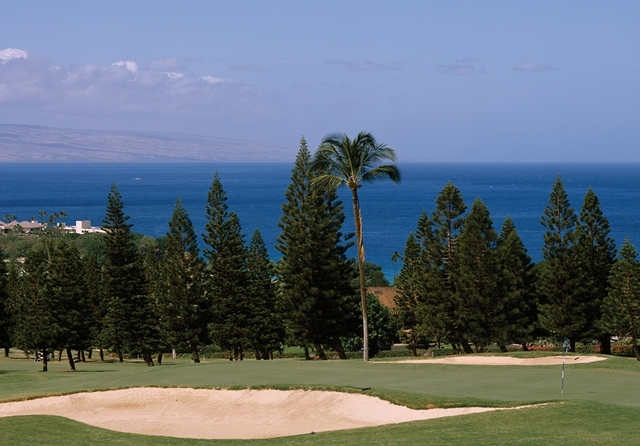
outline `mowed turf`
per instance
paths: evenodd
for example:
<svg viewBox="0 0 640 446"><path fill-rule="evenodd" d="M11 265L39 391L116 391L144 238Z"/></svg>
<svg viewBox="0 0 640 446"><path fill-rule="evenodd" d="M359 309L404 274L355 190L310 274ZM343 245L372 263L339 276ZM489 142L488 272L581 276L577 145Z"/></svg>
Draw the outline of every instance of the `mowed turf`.
<svg viewBox="0 0 640 446"><path fill-rule="evenodd" d="M49 373L40 373L41 364L26 359L0 359L0 401L5 401L90 390L144 386L319 388L332 388L369 394L417 408L425 408L429 406L452 407L475 405L507 407L522 403L553 402L543 406L348 431L343 431L257 442L267 444L596 444L640 444L640 431L636 427L640 419L640 363L626 358L611 358L604 362L566 366L565 395L560 395L560 366L466 366L430 364L366 363L359 361L306 361L292 360L231 362L219 361L197 364L177 361L150 368L140 363L94 362L78 365L79 372L68 372L66 363L51 362ZM53 417L33 416L0 419L0 444L221 444L241 442L183 440L116 433Z"/></svg>

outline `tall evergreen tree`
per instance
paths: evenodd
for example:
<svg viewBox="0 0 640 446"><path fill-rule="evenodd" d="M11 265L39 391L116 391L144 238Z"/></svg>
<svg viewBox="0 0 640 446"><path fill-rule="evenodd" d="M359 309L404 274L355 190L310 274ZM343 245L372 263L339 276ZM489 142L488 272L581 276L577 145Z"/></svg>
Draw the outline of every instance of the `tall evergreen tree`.
<svg viewBox="0 0 640 446"><path fill-rule="evenodd" d="M464 229L459 238L455 276L455 298L457 302L460 328L465 338L469 339L474 345L477 351L482 351L492 343L497 342L501 345L505 344L507 336L506 331L505 299L498 291L498 268L495 249L498 236L493 228L493 223L488 209L479 197L475 199L470 212L466 217Z"/></svg>
<svg viewBox="0 0 640 446"><path fill-rule="evenodd" d="M426 341L432 340L437 343L446 342L451 342L456 349L459 344L457 338L452 336L454 323L454 304L452 293L452 284L445 270L444 255L444 245L438 240L434 231L434 224L423 210L417 224L416 237L420 250L416 263L417 270L414 281L418 298L417 315L421 336L425 336Z"/></svg>
<svg viewBox="0 0 640 446"><path fill-rule="evenodd" d="M102 346L99 341L99 337L103 327L103 320L107 309L107 305L103 288L101 267L98 262L98 256L93 252L91 252L82 259L84 271L84 280L86 292L87 312L85 319L88 326L91 332L91 341L90 346L98 347L100 352L100 360L104 359ZM89 350L89 358L91 358L92 350Z"/></svg>
<svg viewBox="0 0 640 446"><path fill-rule="evenodd" d="M91 336L90 326L87 322L86 317L89 308L86 299L86 291L80 254L76 246L68 243L64 240L60 240L56 244L49 261L47 278L48 284L48 292L59 309L58 314L60 330L57 347L66 349L67 356L71 370L75 370L75 366L72 349L78 350L80 359L82 358L81 351L90 346Z"/></svg>
<svg viewBox="0 0 640 446"><path fill-rule="evenodd" d="M268 257L267 249L259 230L255 229L248 251L247 266L248 279L247 288L247 295L249 299L250 309L249 337L257 359L272 359L274 351L280 350L285 336L282 314L277 301L277 289L273 280L274 274L273 267Z"/></svg>
<svg viewBox="0 0 640 446"><path fill-rule="evenodd" d="M10 334L12 317L11 319L9 296L10 291L9 278L9 271L5 262L5 253L0 246L0 344L4 349L5 358L9 356L9 350L11 346L11 338Z"/></svg>
<svg viewBox="0 0 640 446"><path fill-rule="evenodd" d="M64 311L57 300L58 295L52 292L48 279L50 262L50 257L52 253L51 244L47 243L44 249L33 249L27 253L23 266L20 284L17 288L17 292L13 297L12 305L14 320L13 332L15 345L24 350L36 350L36 355L40 354L43 362L43 372L48 371L48 360L50 352L59 345L62 334L64 328L62 324Z"/></svg>
<svg viewBox="0 0 640 446"><path fill-rule="evenodd" d="M584 304L586 319L585 330L581 337L585 340L600 339L601 353L610 354L610 333L603 331L599 321L602 315L601 310L602 301L606 297L609 284L609 274L614 263L616 254L615 242L609 236L610 230L609 223L601 209L598 198L590 187L586 195L585 195L576 232L576 239L577 263L584 279L581 289L580 299Z"/></svg>
<svg viewBox="0 0 640 446"><path fill-rule="evenodd" d="M575 227L578 219L570 205L566 191L559 175L553 186L548 203L541 220L542 225L548 230L543 234L544 244L542 249L544 262L541 266L538 288L540 294L539 317L541 326L554 336L561 339L565 337L569 339L571 350L575 352L575 342L584 332L587 322L585 309L580 300L580 288L584 282L581 271L577 268L575 242Z"/></svg>
<svg viewBox="0 0 640 446"><path fill-rule="evenodd" d="M158 366L162 364L163 353L169 349L171 344L168 334L161 319L161 304L163 287L162 284L162 268L159 259L160 252L156 245L155 240L148 242L142 247L140 254L143 258L142 265L146 284L147 298L149 302L153 320L154 328L157 334L157 338L155 343L158 353L157 360Z"/></svg>
<svg viewBox="0 0 640 446"><path fill-rule="evenodd" d="M522 345L523 350L528 351L527 344L533 340L533 335L537 322L537 301L534 288L535 284L534 266L511 218L507 217L504 222L497 243L496 252L499 271L499 293L505 301L505 311L507 326L507 339L497 342L514 342Z"/></svg>
<svg viewBox="0 0 640 446"><path fill-rule="evenodd" d="M456 350L461 346L466 353L472 352L467 336L456 289L456 280L457 256L459 236L464 226L464 213L467 207L463 200L460 190L449 181L439 194L436 200L436 206L429 220L424 213L418 223L418 235L422 246L426 272L421 293L423 297L424 304L422 310L424 321L436 331L438 338L451 343Z"/></svg>
<svg viewBox="0 0 640 446"><path fill-rule="evenodd" d="M167 235L167 246L162 267L162 283L158 302L163 328L168 334L169 341L173 347L185 345L190 349L192 360L196 363L200 362L198 347L209 342L207 325L211 322L211 312L210 303L204 287L204 263L200 257L195 230L186 210L182 204L182 200L178 199L169 224L169 231Z"/></svg>
<svg viewBox="0 0 640 446"><path fill-rule="evenodd" d="M13 257L8 264L8 269L6 287L7 298L5 302L5 315L9 317L5 328L8 330L8 336L10 341L10 345L16 346L15 326L17 318L15 304L22 291L22 265ZM5 346L5 355L8 356L9 352L9 348Z"/></svg>
<svg viewBox="0 0 640 446"><path fill-rule="evenodd" d="M218 173L216 172L209 194L206 209L207 222L205 226L204 241L208 246L204 250L204 255L208 262L206 273L208 277L207 290L212 302L213 321L210 327L212 338L220 347L230 352L230 358L243 359L245 350L249 345L248 333L249 317L249 306L246 287L247 281L246 263L247 255L239 219L235 212L228 212L227 198Z"/></svg>
<svg viewBox="0 0 640 446"><path fill-rule="evenodd" d="M405 244L403 261L400 273L396 278L397 292L394 298L398 311L398 316L402 327L401 338L411 351L413 356L417 356L417 348L426 343L425 326L420 316L420 306L421 302L420 285L424 277L425 272L421 265L421 248L413 233L409 235Z"/></svg>
<svg viewBox="0 0 640 446"><path fill-rule="evenodd" d="M638 345L638 339L640 335L640 263L637 259L637 252L630 240L626 239L623 244L617 259L611 271L610 280L611 285L608 294L603 301L602 308L603 314L601 323L604 329L621 337L630 336L636 360L640 361L640 349Z"/></svg>
<svg viewBox="0 0 640 446"><path fill-rule="evenodd" d="M288 335L299 344L305 346L310 344L315 347L318 357L325 358L324 347L331 346L337 350L341 358L346 358L340 338L351 336L357 328L358 301L352 283L356 272L352 263L347 260L345 254L348 245L341 244L342 238L341 228L344 221L343 208L334 189L322 189L314 182L315 174L310 171L311 158L306 142L303 137L292 171L291 182L285 193L286 202L282 205L283 215L279 223L282 232L277 241L277 249L283 254L278 269L281 282L280 293Z"/></svg>
<svg viewBox="0 0 640 446"><path fill-rule="evenodd" d="M115 350L123 362L123 352L142 353L145 363L153 367L152 352L156 350L159 337L152 304L147 295L147 285L141 259L130 229L132 225L127 223L129 217L124 214L122 198L115 184L112 184L108 197L108 203L103 226L106 232L104 239L105 256L106 260L103 269L104 286L107 302L107 311L104 318L104 326L100 337L103 344Z"/></svg>

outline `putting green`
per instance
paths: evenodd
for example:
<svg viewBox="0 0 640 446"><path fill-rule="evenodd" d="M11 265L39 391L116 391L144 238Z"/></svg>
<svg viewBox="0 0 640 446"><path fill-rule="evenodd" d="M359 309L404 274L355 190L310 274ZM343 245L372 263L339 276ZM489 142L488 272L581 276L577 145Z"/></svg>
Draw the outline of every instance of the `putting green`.
<svg viewBox="0 0 640 446"><path fill-rule="evenodd" d="M40 373L41 364L23 359L0 359L0 401L102 389L144 386L173 387L218 387L333 388L374 395L418 409L430 407L503 406L552 400L564 402L536 408L496 412L370 428L260 441L265 444L424 444L427 438L438 444L640 444L640 435L634 427L640 416L640 392L637 385L640 378L640 363L632 359L615 357L602 362L566 367L565 395L560 397L560 366L523 367L519 366L466 366L427 364L378 364L359 361L301 361L295 360L230 362L222 361L194 364L178 361L150 368L138 363L94 362L78 365L79 372L69 373L65 363L52 362L48 373ZM226 442L160 438L113 433L55 417L29 416L0 419L0 439L3 444L148 444L161 445L226 444Z"/></svg>
<svg viewBox="0 0 640 446"><path fill-rule="evenodd" d="M418 401L468 401L467 405L477 405L479 400L498 402L527 403L560 399L567 400L578 399L640 407L640 363L631 359L614 357L602 362L566 367L564 396L560 396L561 370L559 366L522 367L516 366L459 366L432 364L378 364L357 361L301 361L295 360L231 362L225 361L194 364L179 361L151 368L135 363L105 363L95 362L78 365L79 372L66 372L66 363L51 362L49 373L39 373L40 364L20 359L0 359L0 402L32 397L89 390L144 386L231 387L240 388L254 386L282 388L302 387L370 389L365 392L374 394L409 395Z"/></svg>

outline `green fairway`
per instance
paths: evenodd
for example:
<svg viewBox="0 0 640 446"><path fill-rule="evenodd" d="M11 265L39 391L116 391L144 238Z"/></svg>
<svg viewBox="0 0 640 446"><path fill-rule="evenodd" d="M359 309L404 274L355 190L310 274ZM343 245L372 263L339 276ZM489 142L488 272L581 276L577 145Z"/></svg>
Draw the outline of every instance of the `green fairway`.
<svg viewBox="0 0 640 446"><path fill-rule="evenodd" d="M640 419L640 363L631 359L614 357L602 362L566 366L565 395L560 395L560 366L479 366L349 361L307 361L293 360L233 362L216 361L199 364L175 361L151 368L139 363L93 362L78 365L79 372L67 372L65 362L51 361L49 373L40 373L41 364L24 359L0 359L0 401L5 401L90 390L142 386L328 388L370 394L415 408L468 406L473 405L507 407L523 403L554 402L545 406L386 426L266 441L265 444L369 444L404 444L433 442L433 444L622 444L640 443L640 435L634 427ZM222 444L226 442L163 439L110 432L64 419L39 416L0 419L1 444L94 444Z"/></svg>

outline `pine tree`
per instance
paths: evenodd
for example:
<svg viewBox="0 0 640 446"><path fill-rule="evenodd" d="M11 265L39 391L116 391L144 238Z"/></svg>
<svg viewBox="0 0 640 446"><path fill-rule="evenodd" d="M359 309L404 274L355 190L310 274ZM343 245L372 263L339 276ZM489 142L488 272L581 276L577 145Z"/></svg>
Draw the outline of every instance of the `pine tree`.
<svg viewBox="0 0 640 446"><path fill-rule="evenodd" d="M9 278L9 273L5 259L5 253L0 246L0 344L4 349L5 357L9 357L9 350L11 346L11 338L10 333L12 320L10 308L9 295L10 291Z"/></svg>
<svg viewBox="0 0 640 446"><path fill-rule="evenodd" d="M279 223L282 232L277 241L277 249L283 254L277 269L281 280L280 294L285 322L290 338L302 346L313 345L319 358L326 358L324 347L333 347L342 358L346 358L340 338L352 336L357 329L358 298L352 284L356 276L356 270L353 263L347 260L345 253L349 245L341 244L342 238L341 228L345 218L342 205L338 200L335 190L322 190L312 183L314 177L309 168L311 157L303 137L292 171L291 182L285 193L286 202L282 205L283 215Z"/></svg>
<svg viewBox="0 0 640 446"><path fill-rule="evenodd" d="M537 302L535 294L535 276L531 260L511 218L507 217L504 222L497 242L496 253L499 272L499 293L505 301L505 311L507 327L507 334L506 339L496 340L503 343L512 342L521 344L524 351L528 351L527 344L533 340L533 333L537 323Z"/></svg>
<svg viewBox="0 0 640 446"><path fill-rule="evenodd" d="M196 363L200 362L198 347L209 342L207 325L211 322L211 308L204 287L204 263L200 257L195 230L186 210L182 204L182 200L178 199L169 224L169 231L167 235L167 247L162 265L162 283L158 303L163 329L168 335L168 340L172 346L178 346L187 345L191 352L192 360Z"/></svg>
<svg viewBox="0 0 640 446"><path fill-rule="evenodd" d="M13 257L8 264L8 269L6 287L7 298L5 302L5 313L9 318L6 327L8 331L9 339L11 345L16 346L16 341L15 324L17 318L15 304L22 291L22 265ZM8 355L9 349L5 346L5 355Z"/></svg>
<svg viewBox="0 0 640 446"><path fill-rule="evenodd" d="M160 304L162 292L162 269L158 258L159 252L155 240L151 240L140 247L141 251L140 255L143 256L142 264L146 285L147 298L149 302L152 314L154 328L157 334L157 342L154 343L158 351L157 361L158 365L162 365L163 352L169 349L170 345L168 333L164 328L161 319L161 311Z"/></svg>
<svg viewBox="0 0 640 446"><path fill-rule="evenodd" d="M403 261L400 273L396 279L397 287L397 292L394 300L397 306L398 315L402 328L401 338L411 351L413 356L417 356L417 348L426 343L425 332L425 326L419 314L421 301L420 286L425 273L421 265L421 248L413 233L409 235L405 244Z"/></svg>
<svg viewBox="0 0 640 446"><path fill-rule="evenodd" d="M603 313L601 323L604 329L621 337L630 335L633 348L636 359L640 362L640 349L638 345L638 339L640 335L640 263L637 259L637 252L630 240L626 239L623 244L617 259L612 268L609 280L611 284L608 294L603 300L602 309Z"/></svg>
<svg viewBox="0 0 640 446"><path fill-rule="evenodd" d="M86 299L87 294L83 277L83 270L79 252L76 246L68 243L64 240L59 240L52 252L49 263L47 280L48 280L48 291L59 310L58 315L60 319L59 324L61 331L59 335L57 347L66 349L67 356L71 370L75 370L75 365L72 353L72 349L80 351L89 346L91 334L90 326L85 319L88 312L88 307Z"/></svg>
<svg viewBox="0 0 640 446"><path fill-rule="evenodd" d="M616 254L615 242L609 237L610 229L608 220L601 210L598 198L590 187L583 202L576 233L577 264L581 271L584 281L582 285L580 299L584 304L586 319L585 330L581 337L584 341L599 338L601 348L599 352L610 355L610 333L602 331L599 322L602 314L601 309L602 301L606 297L609 284L609 274L614 263Z"/></svg>
<svg viewBox="0 0 640 446"><path fill-rule="evenodd" d="M278 307L276 286L273 280L274 274L273 267L268 257L267 249L259 230L255 229L248 251L247 264L248 281L247 288L247 295L249 299L250 309L249 338L257 359L269 359L273 357L273 351L280 350L285 337L284 326L281 312Z"/></svg>
<svg viewBox="0 0 640 446"><path fill-rule="evenodd" d="M220 347L230 352L230 358L243 359L245 350L249 345L248 333L249 317L249 306L246 287L247 281L246 265L247 255L239 220L235 212L229 212L226 203L227 198L218 173L216 172L208 197L208 203L206 209L207 221L203 238L208 247L203 251L208 263L206 273L208 277L207 291L212 301L213 321L210 325L211 336Z"/></svg>
<svg viewBox="0 0 640 446"><path fill-rule="evenodd" d="M153 366L152 353L157 347L159 335L156 324L152 304L147 295L147 285L141 259L130 229L132 225L127 223L129 217L124 214L122 198L115 184L112 184L108 199L108 204L105 218L103 222L106 233L104 237L105 259L103 280L107 303L107 311L104 318L104 325L100 338L103 344L115 350L122 362L124 352L141 353L147 366Z"/></svg>
<svg viewBox="0 0 640 446"><path fill-rule="evenodd" d="M443 265L446 265L445 272L452 271L455 263L455 256L457 245L457 239L464 226L464 218L462 217L467 208L463 200L460 190L449 181L441 191L436 199L436 207L432 214L430 222L433 228L435 240L439 245L437 254L441 257Z"/></svg>
<svg viewBox="0 0 640 446"><path fill-rule="evenodd" d="M455 283L455 297L458 307L459 330L473 343L477 351L482 351L494 342L504 345L506 338L505 300L497 291L498 283L498 269L495 248L498 236L493 228L493 223L488 209L480 198L476 198L469 213L465 219L465 226L459 238L455 275L453 279Z"/></svg>
<svg viewBox="0 0 640 446"><path fill-rule="evenodd" d="M423 297L422 313L424 321L437 335L437 339L449 342L457 349L461 346L467 354L472 352L465 330L460 303L457 298L455 276L456 276L458 241L464 226L464 213L467 207L463 200L460 190L449 181L439 194L436 200L436 206L430 219L424 213L418 223L418 235L422 246L425 265L425 276L421 293Z"/></svg>
<svg viewBox="0 0 640 446"><path fill-rule="evenodd" d="M101 268L98 262L98 258L94 252L91 252L82 259L84 276L84 281L86 292L86 300L88 308L85 316L85 320L91 332L90 337L91 341L89 346L95 346L100 348L100 359L103 360L103 350L99 342L99 337L103 327L103 320L107 310L107 305L103 288ZM89 350L89 359L91 356L92 350Z"/></svg>
<svg viewBox="0 0 640 446"><path fill-rule="evenodd" d="M51 243L46 243L43 249L38 250L34 249L28 252L25 258L19 285L16 293L13 297L12 305L14 321L13 333L15 345L19 348L25 350L36 350L42 357L44 373L48 370L48 361L49 353L60 344L64 327L62 324L64 311L59 304L56 293L52 292L51 285L48 279L52 248Z"/></svg>
<svg viewBox="0 0 640 446"><path fill-rule="evenodd" d="M544 262L541 266L538 288L540 294L539 317L541 326L554 336L560 339L564 337L569 339L572 351L575 351L575 343L584 331L587 323L585 308L581 305L580 296L580 288L584 282L581 272L577 266L575 243L575 229L577 218L569 202L568 197L559 175L553 186L548 203L541 220L542 225L548 230L543 234L544 244L542 249L544 258Z"/></svg>

